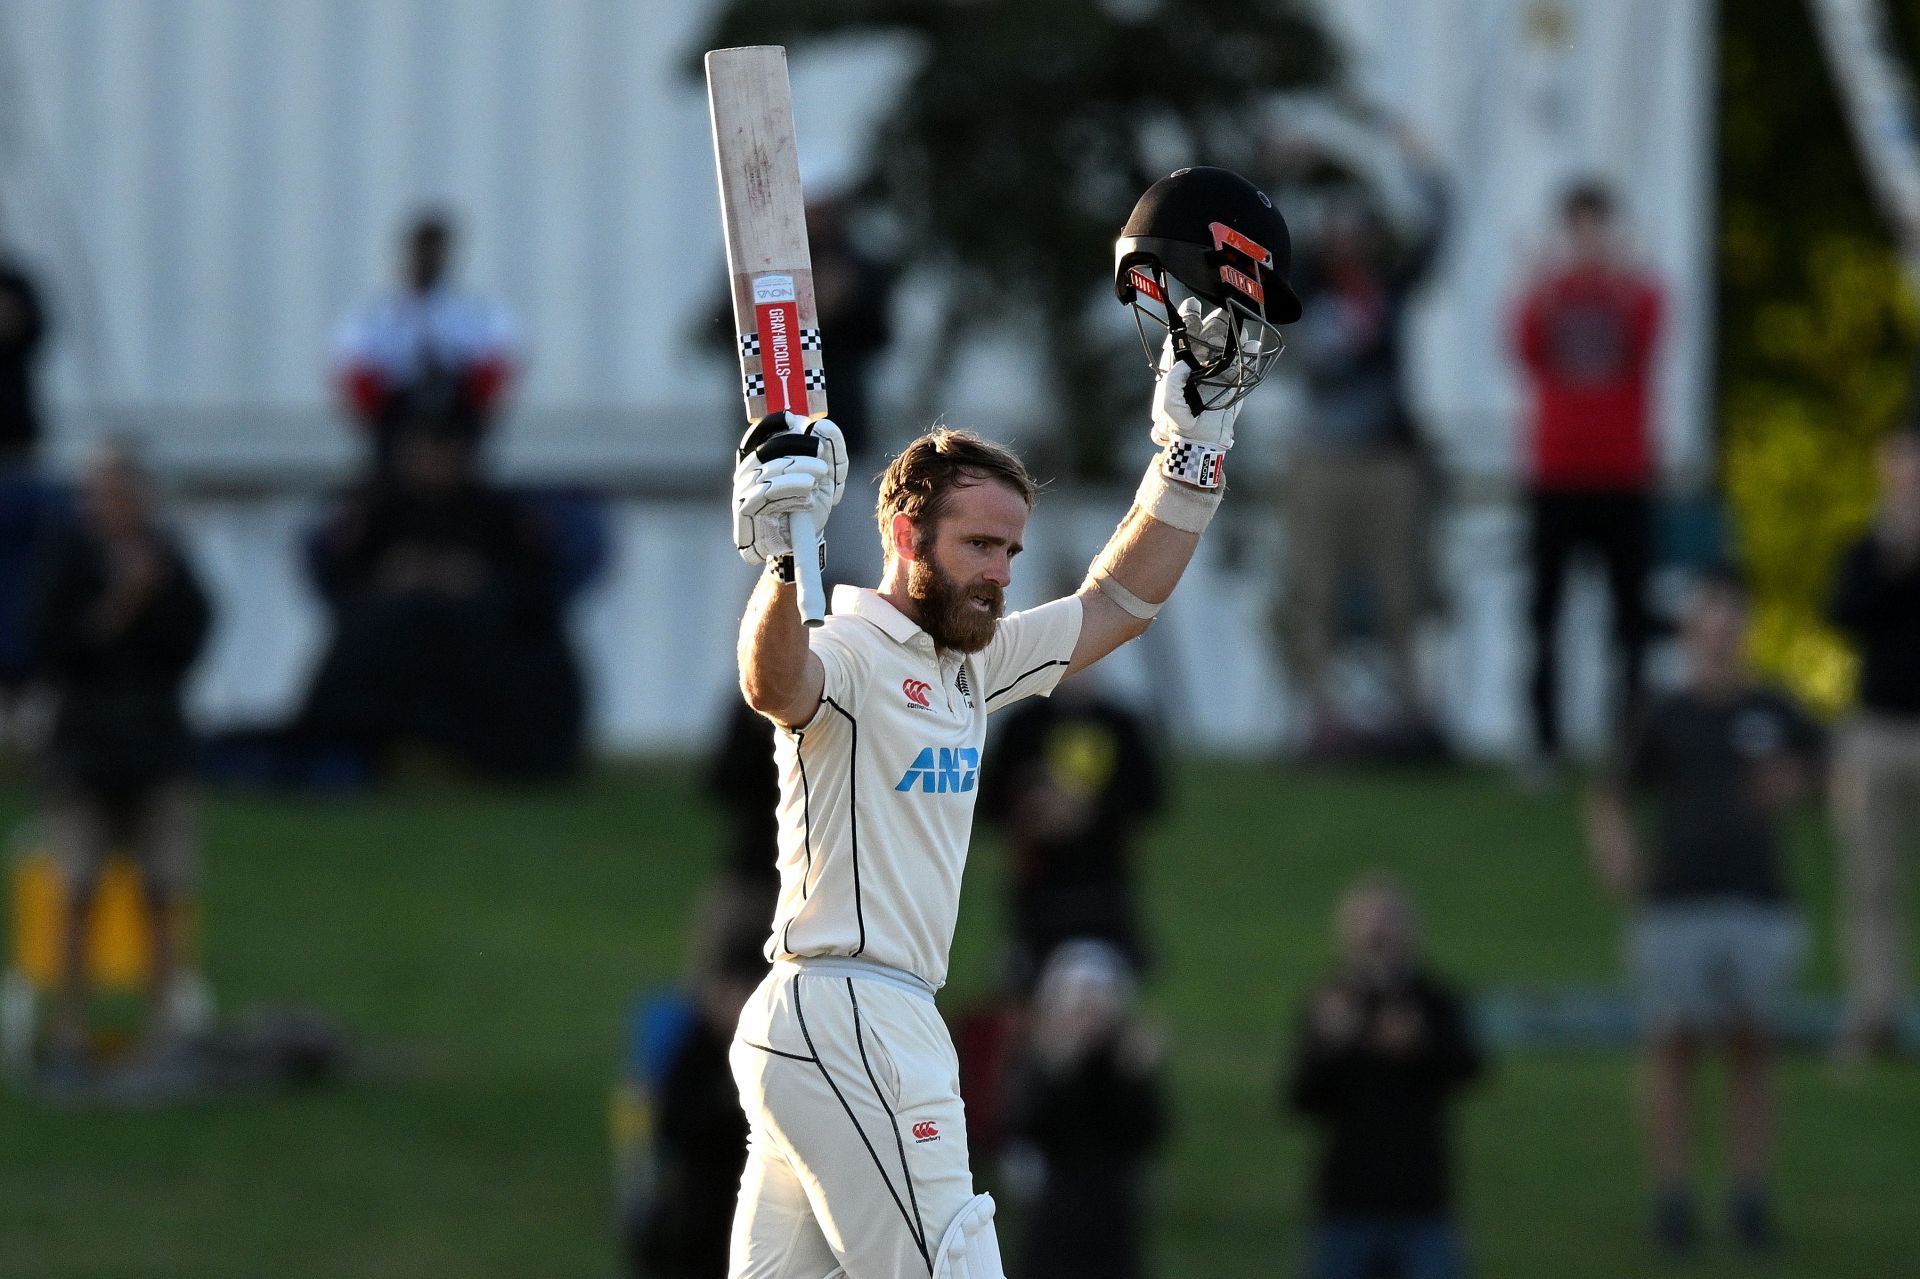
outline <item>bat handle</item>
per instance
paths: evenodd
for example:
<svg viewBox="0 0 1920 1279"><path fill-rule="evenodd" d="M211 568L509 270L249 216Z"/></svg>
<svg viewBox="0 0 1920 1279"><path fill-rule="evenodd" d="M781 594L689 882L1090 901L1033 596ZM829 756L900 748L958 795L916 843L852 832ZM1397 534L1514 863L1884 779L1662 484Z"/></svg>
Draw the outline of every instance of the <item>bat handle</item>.
<svg viewBox="0 0 1920 1279"><path fill-rule="evenodd" d="M803 622L809 627L818 627L825 620L827 601L820 570L820 542L811 512L797 511L789 515L789 531L793 549L798 603Z"/></svg>

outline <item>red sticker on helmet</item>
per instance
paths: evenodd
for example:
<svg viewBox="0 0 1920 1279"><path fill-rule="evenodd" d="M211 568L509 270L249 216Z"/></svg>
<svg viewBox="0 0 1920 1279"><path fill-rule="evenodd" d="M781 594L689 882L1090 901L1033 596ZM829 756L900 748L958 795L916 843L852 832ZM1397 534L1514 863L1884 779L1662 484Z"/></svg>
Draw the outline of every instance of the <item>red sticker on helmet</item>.
<svg viewBox="0 0 1920 1279"><path fill-rule="evenodd" d="M1209 224L1216 250L1230 247L1249 257L1260 266L1271 269L1275 263L1272 252L1231 227L1219 222Z"/></svg>
<svg viewBox="0 0 1920 1279"><path fill-rule="evenodd" d="M1166 299L1163 291L1152 277L1138 267L1129 268L1129 281L1136 291L1164 305Z"/></svg>
<svg viewBox="0 0 1920 1279"><path fill-rule="evenodd" d="M1251 298L1264 307L1264 289L1257 281L1234 267L1222 265L1219 269L1219 274L1222 281Z"/></svg>

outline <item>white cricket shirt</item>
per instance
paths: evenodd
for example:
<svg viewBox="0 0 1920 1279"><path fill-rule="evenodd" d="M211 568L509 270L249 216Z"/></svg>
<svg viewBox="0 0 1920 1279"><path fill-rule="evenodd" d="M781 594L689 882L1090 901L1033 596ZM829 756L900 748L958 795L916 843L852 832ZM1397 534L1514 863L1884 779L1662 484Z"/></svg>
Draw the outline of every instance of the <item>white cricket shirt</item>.
<svg viewBox="0 0 1920 1279"><path fill-rule="evenodd" d="M780 774L778 867L782 884L766 954L770 960L829 955L861 957L915 974L937 989L945 980L978 788L988 714L1031 696L1050 694L1064 673L1082 627L1082 604L1072 595L1002 619L990 644L975 654L937 653L931 637L872 589L835 588L832 615L809 636L826 672L822 706L803 728L777 730L775 754Z"/></svg>

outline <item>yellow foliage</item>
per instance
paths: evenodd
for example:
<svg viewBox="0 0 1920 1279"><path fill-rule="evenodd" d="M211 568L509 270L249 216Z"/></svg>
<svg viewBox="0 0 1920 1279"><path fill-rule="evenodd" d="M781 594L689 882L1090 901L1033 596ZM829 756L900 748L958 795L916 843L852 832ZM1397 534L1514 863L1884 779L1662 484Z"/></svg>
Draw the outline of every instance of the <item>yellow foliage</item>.
<svg viewBox="0 0 1920 1279"><path fill-rule="evenodd" d="M1872 450L1908 402L1911 355L1920 317L1895 252L1864 236L1832 235L1813 244L1805 255L1807 292L1768 302L1753 313L1750 350L1765 365L1723 386L1722 468L1726 500L1755 597L1754 655L1760 666L1814 705L1835 712L1852 697L1856 663L1845 642L1822 621L1833 570L1843 552L1868 523L1874 502ZM1758 211L1744 205L1729 210L1722 248L1731 267L1742 272L1760 270L1773 249Z"/></svg>

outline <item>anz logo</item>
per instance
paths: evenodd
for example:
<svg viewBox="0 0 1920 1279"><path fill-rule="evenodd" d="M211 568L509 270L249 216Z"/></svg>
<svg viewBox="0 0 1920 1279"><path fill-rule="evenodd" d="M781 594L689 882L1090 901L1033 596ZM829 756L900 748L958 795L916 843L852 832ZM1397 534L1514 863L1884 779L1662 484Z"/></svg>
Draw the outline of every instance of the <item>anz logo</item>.
<svg viewBox="0 0 1920 1279"><path fill-rule="evenodd" d="M975 748L938 748L929 747L921 750L895 787L896 792L911 792L917 787L921 793L965 793L975 790L979 763L979 751Z"/></svg>

